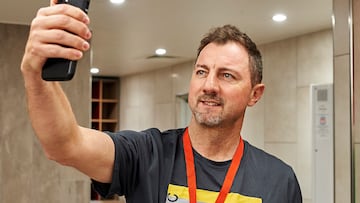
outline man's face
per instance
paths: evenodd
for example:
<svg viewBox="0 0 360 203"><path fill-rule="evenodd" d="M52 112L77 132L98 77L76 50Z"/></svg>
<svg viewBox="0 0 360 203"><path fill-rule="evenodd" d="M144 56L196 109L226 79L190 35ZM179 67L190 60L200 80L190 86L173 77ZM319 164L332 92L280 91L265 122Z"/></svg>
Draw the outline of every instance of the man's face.
<svg viewBox="0 0 360 203"><path fill-rule="evenodd" d="M199 55L194 68L190 84L189 95L188 101L194 117L197 123L211 127L216 126L222 126L236 124L242 121L247 105L253 105L252 100L252 92L249 62L249 57L244 47L239 44L233 42L229 42L223 45L211 43L204 47Z"/></svg>

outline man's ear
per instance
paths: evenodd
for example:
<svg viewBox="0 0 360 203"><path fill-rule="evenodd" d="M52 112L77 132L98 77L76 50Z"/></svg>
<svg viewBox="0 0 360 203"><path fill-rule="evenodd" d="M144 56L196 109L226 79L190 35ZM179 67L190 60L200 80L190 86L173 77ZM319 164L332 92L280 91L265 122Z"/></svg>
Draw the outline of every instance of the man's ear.
<svg viewBox="0 0 360 203"><path fill-rule="evenodd" d="M263 94L265 87L265 85L261 83L260 84L256 84L252 89L251 96L250 94L250 99L248 103L248 106L252 106L256 104L257 102L258 101L259 101Z"/></svg>

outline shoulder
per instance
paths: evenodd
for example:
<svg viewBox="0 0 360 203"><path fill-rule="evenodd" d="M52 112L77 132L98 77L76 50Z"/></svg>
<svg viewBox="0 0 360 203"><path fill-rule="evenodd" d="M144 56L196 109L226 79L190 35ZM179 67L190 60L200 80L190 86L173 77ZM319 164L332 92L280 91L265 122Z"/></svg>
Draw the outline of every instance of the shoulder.
<svg viewBox="0 0 360 203"><path fill-rule="evenodd" d="M157 128L150 128L142 131L124 130L116 132L105 132L109 135L113 137L120 136L127 136L125 137L132 136L138 137L147 136L177 136L182 135L185 129L181 128L177 129L171 129L164 131L162 131Z"/></svg>
<svg viewBox="0 0 360 203"><path fill-rule="evenodd" d="M185 130L181 128L179 129L172 129L164 131L162 131L156 128L150 128L142 131L124 130L116 132L106 132L113 140L115 143L120 142L168 142L175 141L180 137L181 137L184 131Z"/></svg>
<svg viewBox="0 0 360 203"><path fill-rule="evenodd" d="M285 177L284 176L284 175L289 176L293 176L294 172L291 166L287 164L283 161L277 157L254 146L245 141L244 160L248 165L250 167L256 171L260 171L267 175L271 174L272 177L277 176Z"/></svg>
<svg viewBox="0 0 360 203"><path fill-rule="evenodd" d="M245 148L242 163L244 163L243 173L245 181L250 189L248 189L250 194L259 194L258 188L262 188L262 191L266 191L266 194L260 194L260 196L264 197L264 202L301 202L301 192L299 184L295 174L291 166L290 166L283 161L276 157L264 151L253 146L247 142L245 142ZM270 196L267 194L271 194Z"/></svg>

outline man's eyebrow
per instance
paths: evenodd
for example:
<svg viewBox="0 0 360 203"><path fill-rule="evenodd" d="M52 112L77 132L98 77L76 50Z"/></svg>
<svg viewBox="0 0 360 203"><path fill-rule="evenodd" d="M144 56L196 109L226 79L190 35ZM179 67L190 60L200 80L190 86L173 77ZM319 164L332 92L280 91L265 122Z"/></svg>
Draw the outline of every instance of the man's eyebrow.
<svg viewBox="0 0 360 203"><path fill-rule="evenodd" d="M203 64L196 64L195 67L200 68L204 68L208 69L208 66Z"/></svg>

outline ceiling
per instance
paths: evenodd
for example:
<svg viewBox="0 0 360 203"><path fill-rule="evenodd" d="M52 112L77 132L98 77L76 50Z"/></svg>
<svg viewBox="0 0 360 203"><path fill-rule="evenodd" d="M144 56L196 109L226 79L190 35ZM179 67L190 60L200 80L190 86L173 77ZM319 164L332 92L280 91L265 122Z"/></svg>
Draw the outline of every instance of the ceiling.
<svg viewBox="0 0 360 203"><path fill-rule="evenodd" d="M232 24L238 26L242 31L247 33L257 44L262 44L299 35L324 29L331 28L332 0L210 0L127 0L123 5L115 5L106 0L92 0L90 5L89 14L91 21L91 28L93 32L92 47L92 66L100 68L100 74L110 76L121 76L162 68L194 59L197 47L201 38L210 28L226 24ZM0 11L0 23L29 24L39 8L49 4L49 0L13 1L0 0L1 4ZM288 15L288 21L281 23L276 23L271 20L272 15L279 12ZM166 48L168 57L152 57L156 48Z"/></svg>

